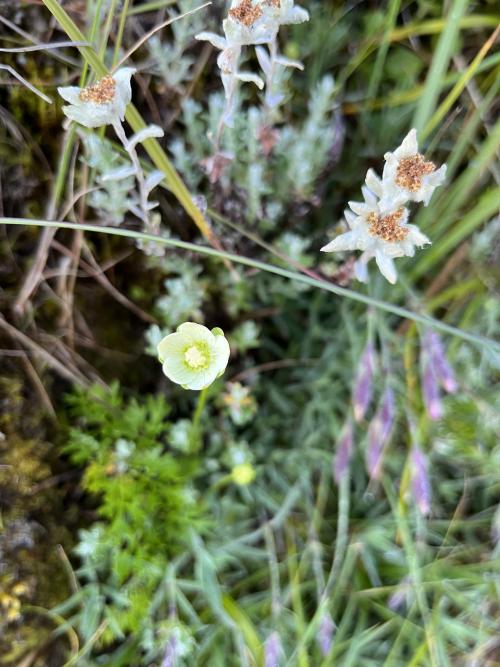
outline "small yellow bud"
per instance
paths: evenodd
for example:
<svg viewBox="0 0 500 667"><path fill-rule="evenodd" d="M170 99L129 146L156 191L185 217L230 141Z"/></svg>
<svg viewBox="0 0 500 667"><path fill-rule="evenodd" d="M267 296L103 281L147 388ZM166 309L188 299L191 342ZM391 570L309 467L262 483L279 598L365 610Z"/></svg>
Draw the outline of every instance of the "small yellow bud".
<svg viewBox="0 0 500 667"><path fill-rule="evenodd" d="M232 479L236 484L241 486L245 486L249 484L254 480L256 475L255 470L252 465L247 463L236 465L232 470Z"/></svg>

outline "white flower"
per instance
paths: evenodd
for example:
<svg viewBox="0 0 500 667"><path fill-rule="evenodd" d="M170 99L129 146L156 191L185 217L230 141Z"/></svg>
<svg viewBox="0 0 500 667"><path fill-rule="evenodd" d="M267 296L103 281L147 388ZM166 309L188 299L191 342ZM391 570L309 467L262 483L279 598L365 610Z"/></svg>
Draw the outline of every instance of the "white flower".
<svg viewBox="0 0 500 667"><path fill-rule="evenodd" d="M321 249L325 252L360 250L364 252L356 264L357 278L365 283L367 276L366 265L370 259L374 257L381 272L390 283L394 284L398 280L393 258L414 255L415 248L431 242L416 226L407 223L409 212L404 206L404 197L395 198L391 201L380 202L375 191L381 191L382 184L371 170L367 175L367 183L370 187L363 187L364 203L349 202L350 211L345 210L345 218L351 230L340 235Z"/></svg>
<svg viewBox="0 0 500 667"><path fill-rule="evenodd" d="M407 200L422 202L427 206L435 189L444 182L446 173L446 164L437 169L433 162L428 161L418 152L417 131L413 128L405 138L400 146L393 152L387 152L384 157L386 163L384 168L382 181L383 187L383 198L390 199L395 196L405 196Z"/></svg>
<svg viewBox="0 0 500 667"><path fill-rule="evenodd" d="M273 15L278 22L279 25L296 24L304 22L309 20L309 13L304 9L294 5L294 0L264 0L263 5L265 13Z"/></svg>
<svg viewBox="0 0 500 667"><path fill-rule="evenodd" d="M118 70L112 75L106 75L93 85L83 88L72 86L58 88L58 92L65 101L70 102L69 106L63 106L63 111L67 117L89 128L94 128L123 121L126 108L131 100L131 91L130 78L136 72L134 68L126 67Z"/></svg>
<svg viewBox="0 0 500 667"><path fill-rule="evenodd" d="M210 330L202 325L190 322L186 322L178 327L176 332L168 335L158 344L157 348L159 359L163 366L163 371L170 380L182 386L186 389L199 390L206 388L217 378L222 375L228 363L230 351L229 345L221 329L217 328Z"/></svg>

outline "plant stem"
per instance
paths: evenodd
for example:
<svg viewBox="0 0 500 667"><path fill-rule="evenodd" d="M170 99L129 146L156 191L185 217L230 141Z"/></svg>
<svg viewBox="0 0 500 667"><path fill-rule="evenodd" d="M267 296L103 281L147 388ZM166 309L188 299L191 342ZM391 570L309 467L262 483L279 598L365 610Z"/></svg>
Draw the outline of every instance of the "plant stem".
<svg viewBox="0 0 500 667"><path fill-rule="evenodd" d="M197 452L201 447L202 434L201 429L201 418L208 396L208 386L207 388L202 389L199 395L195 411L193 416L192 425L190 449L191 453Z"/></svg>
<svg viewBox="0 0 500 667"><path fill-rule="evenodd" d="M134 146L130 145L123 128L120 122L113 123L112 125L117 135L125 150L129 156L135 171L135 174L138 185L140 202L139 205L141 216L145 229L147 230L149 217L148 212L148 194L146 188L144 174L136 151Z"/></svg>
<svg viewBox="0 0 500 667"><path fill-rule="evenodd" d="M500 352L500 342L447 324L441 321L382 300L373 298L363 293L339 286L326 280L318 279L257 260L209 247L127 229L88 224L76 224L64 221L54 221L34 219L4 217L0 219L0 224L33 226L69 229L80 229L84 231L102 233L157 243L205 255L228 260L232 262L248 266L336 294L392 314L402 318L414 321L490 350Z"/></svg>

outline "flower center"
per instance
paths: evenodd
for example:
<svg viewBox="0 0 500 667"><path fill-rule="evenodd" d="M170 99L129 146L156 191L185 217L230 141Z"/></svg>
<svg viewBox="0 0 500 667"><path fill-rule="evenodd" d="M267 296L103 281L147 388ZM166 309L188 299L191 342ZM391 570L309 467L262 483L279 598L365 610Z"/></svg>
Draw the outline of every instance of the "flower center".
<svg viewBox="0 0 500 667"><path fill-rule="evenodd" d="M253 4L252 0L242 0L239 5L228 11L229 15L231 18L248 27L252 26L263 14L261 7Z"/></svg>
<svg viewBox="0 0 500 667"><path fill-rule="evenodd" d="M369 234L386 242L399 242L404 240L409 233L408 229L400 225L404 212L404 208L400 208L394 212L385 216L379 216L375 213L371 213L366 217L369 225Z"/></svg>
<svg viewBox="0 0 500 667"><path fill-rule="evenodd" d="M95 84L87 87L82 90L79 95L80 100L87 102L92 102L99 105L105 104L113 101L115 96L116 84L112 76L106 75Z"/></svg>
<svg viewBox="0 0 500 667"><path fill-rule="evenodd" d="M185 350L184 355L184 359L186 364L192 369L196 369L206 368L208 365L208 357L204 349L200 349L199 345L192 345Z"/></svg>
<svg viewBox="0 0 500 667"><path fill-rule="evenodd" d="M426 162L424 158L420 153L400 159L398 166L395 181L397 185L411 192L416 192L422 187L422 177L427 174L432 173L436 168L433 162Z"/></svg>

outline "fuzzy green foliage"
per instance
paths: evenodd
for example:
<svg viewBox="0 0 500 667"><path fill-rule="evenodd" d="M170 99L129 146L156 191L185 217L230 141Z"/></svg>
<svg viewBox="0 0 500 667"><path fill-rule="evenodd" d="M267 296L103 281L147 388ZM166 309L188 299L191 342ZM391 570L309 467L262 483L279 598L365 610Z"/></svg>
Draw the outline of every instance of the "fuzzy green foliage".
<svg viewBox="0 0 500 667"><path fill-rule="evenodd" d="M99 584L117 591L108 610L99 594L100 610L112 624L103 639L110 641L127 632L138 630L147 612L153 593L158 587L170 558L182 549L189 530L200 525L202 506L195 503L189 487L197 466L192 457L175 458L168 452L170 424L167 420L170 409L163 396L147 396L144 401L126 400L115 383L109 391L96 387L90 392L78 392L68 397L69 413L78 426L71 427L64 450L75 464L87 466L81 484L95 499L100 520L91 531L83 531L77 551L85 563L79 574L88 582L81 592L83 596L91 595ZM89 611L81 619L83 636L90 637L102 620L98 611L88 620Z"/></svg>

